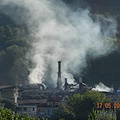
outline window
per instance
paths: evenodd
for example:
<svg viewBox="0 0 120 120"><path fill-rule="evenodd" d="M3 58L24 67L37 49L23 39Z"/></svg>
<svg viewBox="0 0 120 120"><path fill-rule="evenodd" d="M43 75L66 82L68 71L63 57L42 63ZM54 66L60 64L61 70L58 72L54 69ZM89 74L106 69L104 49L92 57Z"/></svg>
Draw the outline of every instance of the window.
<svg viewBox="0 0 120 120"><path fill-rule="evenodd" d="M35 110L33 107L33 112Z"/></svg>

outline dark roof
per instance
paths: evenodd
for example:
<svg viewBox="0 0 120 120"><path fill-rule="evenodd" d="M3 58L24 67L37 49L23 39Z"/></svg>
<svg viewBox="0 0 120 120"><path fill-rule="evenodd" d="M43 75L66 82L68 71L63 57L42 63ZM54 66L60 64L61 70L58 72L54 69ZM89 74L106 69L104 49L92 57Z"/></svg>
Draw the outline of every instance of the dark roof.
<svg viewBox="0 0 120 120"><path fill-rule="evenodd" d="M51 108L58 108L60 106L58 105L49 105L46 103L38 105L38 107Z"/></svg>
<svg viewBox="0 0 120 120"><path fill-rule="evenodd" d="M48 107L47 103L43 103L43 104L38 105L38 107Z"/></svg>
<svg viewBox="0 0 120 120"><path fill-rule="evenodd" d="M15 88L15 86L11 85L2 85L1 87L0 85L0 89L6 89Z"/></svg>
<svg viewBox="0 0 120 120"><path fill-rule="evenodd" d="M18 99L18 104L40 104L47 103L47 99L39 99L41 100L33 99L28 99L26 100L22 99ZM14 99L9 100L13 103L14 103Z"/></svg>
<svg viewBox="0 0 120 120"><path fill-rule="evenodd" d="M61 97L52 97L54 98L50 98L46 101L49 102L59 102L64 99Z"/></svg>

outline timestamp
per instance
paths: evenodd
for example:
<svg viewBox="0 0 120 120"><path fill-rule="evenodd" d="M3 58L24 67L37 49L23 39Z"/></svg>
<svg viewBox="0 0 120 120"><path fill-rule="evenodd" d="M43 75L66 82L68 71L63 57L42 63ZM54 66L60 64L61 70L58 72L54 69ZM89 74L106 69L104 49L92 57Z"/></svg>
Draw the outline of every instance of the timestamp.
<svg viewBox="0 0 120 120"><path fill-rule="evenodd" d="M97 109L120 109L120 103L113 103L107 102L109 103L97 103Z"/></svg>

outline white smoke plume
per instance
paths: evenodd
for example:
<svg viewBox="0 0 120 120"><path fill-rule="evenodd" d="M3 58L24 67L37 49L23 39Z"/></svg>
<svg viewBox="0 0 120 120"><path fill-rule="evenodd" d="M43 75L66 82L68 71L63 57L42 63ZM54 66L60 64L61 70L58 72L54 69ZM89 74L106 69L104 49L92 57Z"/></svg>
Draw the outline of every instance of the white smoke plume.
<svg viewBox="0 0 120 120"><path fill-rule="evenodd" d="M93 90L103 92L113 92L114 90L114 88L112 87L110 88L106 86L101 82L97 85L94 86L96 87L91 90Z"/></svg>
<svg viewBox="0 0 120 120"><path fill-rule="evenodd" d="M86 10L80 9L76 11L73 11L66 5L60 0L1 0L0 3L4 12L10 16L19 24L24 24L28 27L32 37L32 45L33 49L27 54L27 58L33 62L33 67L29 69L30 73L28 77L31 84L32 83L40 83L42 82L48 85L56 85L57 79L57 61L62 60L62 80L64 80L63 78L68 77L69 83L73 83L74 79L72 74L81 73L83 68L87 66L86 61L86 56L94 57L94 58L106 55L110 53L116 49L114 42L106 38L110 37L115 38L117 31L117 25L115 20L102 17L100 21L98 17L98 20L92 20L90 12L87 8ZM6 5L10 7L8 10L4 8ZM20 7L22 9L16 9Z"/></svg>

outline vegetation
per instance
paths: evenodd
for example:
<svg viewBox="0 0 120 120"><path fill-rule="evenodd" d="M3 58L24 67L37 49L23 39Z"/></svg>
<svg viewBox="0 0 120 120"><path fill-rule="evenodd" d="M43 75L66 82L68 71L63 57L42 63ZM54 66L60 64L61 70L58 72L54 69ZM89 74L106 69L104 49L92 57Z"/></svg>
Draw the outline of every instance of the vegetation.
<svg viewBox="0 0 120 120"><path fill-rule="evenodd" d="M1 108L0 111L0 120L38 120L38 119L30 117L30 116L26 115L22 116L24 115L21 116L17 114L16 116L15 113L10 109L5 109Z"/></svg>
<svg viewBox="0 0 120 120"><path fill-rule="evenodd" d="M97 105L97 103L103 102L107 101L107 100L104 95L104 94L99 93L99 92L94 91L90 91L88 92L83 95L77 94L73 95L73 98L72 96L68 102L69 107L70 105L71 112L72 110L75 115L77 120L78 119L81 118L82 120L87 119L88 114L94 109L96 109Z"/></svg>
<svg viewBox="0 0 120 120"><path fill-rule="evenodd" d="M117 26L118 30L117 37L117 41L116 43L119 47L118 51L116 52L114 52L107 56L96 59L89 59L87 60L88 64L87 68L83 71L84 80L87 84L92 85L98 84L100 81L104 83L106 85L111 87L112 84L114 88L117 89L119 88L120 83L119 79L120 79L119 73L120 69L120 51L120 0L83 0L82 5L79 3L82 1L76 0L77 1L71 0L62 0L67 4L71 4L69 5L75 8L75 9L80 7L87 8L88 8L88 4L91 9L91 11L94 15L99 14L99 15L101 14L107 17L112 17L116 18L118 24ZM77 80L79 76L79 74L78 73L78 75L74 75Z"/></svg>
<svg viewBox="0 0 120 120"><path fill-rule="evenodd" d="M75 94L71 97L69 99L66 105L61 106L57 112L52 116L50 120L116 120L116 112L111 110L107 111L103 110L97 110L97 103L106 102L110 102L110 100L105 98L104 94L102 94L96 91L88 91L88 92L82 95L80 94ZM19 115L14 112L10 109L2 108L3 104L0 105L2 105L0 109L0 120L39 120L31 117L27 115ZM117 113L117 117L118 119L120 115L118 114L120 113L118 110ZM9 102L7 101L6 100L6 104L4 100L4 102L6 105L7 106ZM42 120L46 119L43 116ZM1 99L0 99L1 101L3 100ZM10 106L11 108L11 105Z"/></svg>
<svg viewBox="0 0 120 120"><path fill-rule="evenodd" d="M28 64L26 61L25 56L30 47L27 41L29 38L29 33L25 25L21 24L17 25L12 19L13 18L6 15L0 10L0 85L5 84L11 84L15 85L17 83L24 83L27 79L27 77L29 73L28 68ZM119 74L120 68L120 50L117 51L119 52L115 52L108 56L99 58L100 59L94 60L96 59L88 60L88 66L85 70L83 74L85 78L85 82L90 85L93 85L100 82L100 81L104 83L109 86L113 85L116 89L119 88L119 84L120 84L119 80L120 78ZM99 2L96 0L86 0L90 6L93 13L94 14L103 14L106 16L114 16L117 18L118 24L118 32L117 37L118 41L116 43L119 47L120 45L120 6L119 8L120 1L118 0L114 1L104 0L100 0ZM80 7L79 0L76 1L72 0L62 0L68 4L72 4L74 8ZM76 79L79 74L75 76ZM78 4L76 6L75 2L76 3Z"/></svg>
<svg viewBox="0 0 120 120"><path fill-rule="evenodd" d="M116 112L117 120L120 120L120 110L117 110Z"/></svg>
<svg viewBox="0 0 120 120"><path fill-rule="evenodd" d="M117 118L116 117L116 113L112 111L107 111L103 110L101 111L93 110L88 116L88 120L116 120Z"/></svg>
<svg viewBox="0 0 120 120"><path fill-rule="evenodd" d="M26 40L26 37L28 40L29 34L25 25L18 25L11 20L13 19L9 17L0 11L0 85L3 84L11 84L15 85L17 83L25 83L23 82L27 80L28 73L29 75L28 68L28 63L26 63L26 61L25 56L30 47ZM73 95L69 100L66 106L62 106L56 114L56 115L51 118L51 120L88 120L102 120L104 119L109 120L111 119L116 120L116 116L115 115L111 116L111 112L114 112L112 111L108 112L104 111L105 110L101 111L96 110L96 104L100 102L103 102L108 101L104 96L104 95L94 91L92 92L88 92L83 95L77 94ZM88 66L83 73L85 78L85 82L89 84L91 84L91 80L92 81L92 85L99 82L99 81L103 82L108 85L112 85L113 84L116 89L119 87L120 83L119 79L120 79L119 73L120 69L120 50L117 51L119 52L115 52L106 57L102 57L96 60L92 59L93 60L88 60ZM85 0L88 1L91 6L92 10L91 11L95 14L103 14L109 16L114 16L117 18L118 22L118 32L117 37L118 41L116 43L120 48L120 6L119 8L120 1L116 0L116 2L108 0L98 0ZM35 120L35 118L32 118L27 115L25 116L15 115L15 113L11 110L14 110L14 106L4 99L2 102L0 98L0 107L2 107L9 108L11 109L5 109L1 108L0 111L0 120ZM65 3L71 2L71 4L73 4L72 0L64 0L62 0L67 2ZM119 117L120 111L117 111L117 117L119 120ZM78 2L76 2L78 7L80 7L79 6ZM77 79L77 74L76 77Z"/></svg>
<svg viewBox="0 0 120 120"><path fill-rule="evenodd" d="M10 18L6 16L2 13L0 12L0 46L0 84L16 84L16 82L21 83L26 80L28 73L27 63L25 61L25 55L28 49L29 49L29 45L27 43L25 39L26 32L24 27L18 26L14 23L13 22ZM22 71L24 72L21 72Z"/></svg>
<svg viewBox="0 0 120 120"><path fill-rule="evenodd" d="M15 109L15 105L11 102L8 100L2 100L1 102L3 105L5 109L10 109L14 111Z"/></svg>
<svg viewBox="0 0 120 120"><path fill-rule="evenodd" d="M88 67L85 69L84 74L85 79L84 77L84 79L87 84L92 85L96 84L97 82L97 85L100 81L102 82L106 85L110 86L110 88L112 84L114 88L117 89L119 88L120 83L119 79L120 79L119 75L120 67L119 68L120 64L120 53L118 52L115 53L113 53L108 56L100 58L95 60L90 60L88 63Z"/></svg>
<svg viewBox="0 0 120 120"><path fill-rule="evenodd" d="M97 103L105 102L109 102L110 100L105 98L104 94L102 94L96 91L88 91L88 92L82 95L80 94L74 94L68 101L66 106L62 106L59 110L55 115L55 116L52 117L51 120L69 120L67 119L72 120L113 120L111 119L116 120L116 116L114 112L111 110L112 111L107 111L107 112L104 110L97 110ZM112 113L113 115L110 114Z"/></svg>

